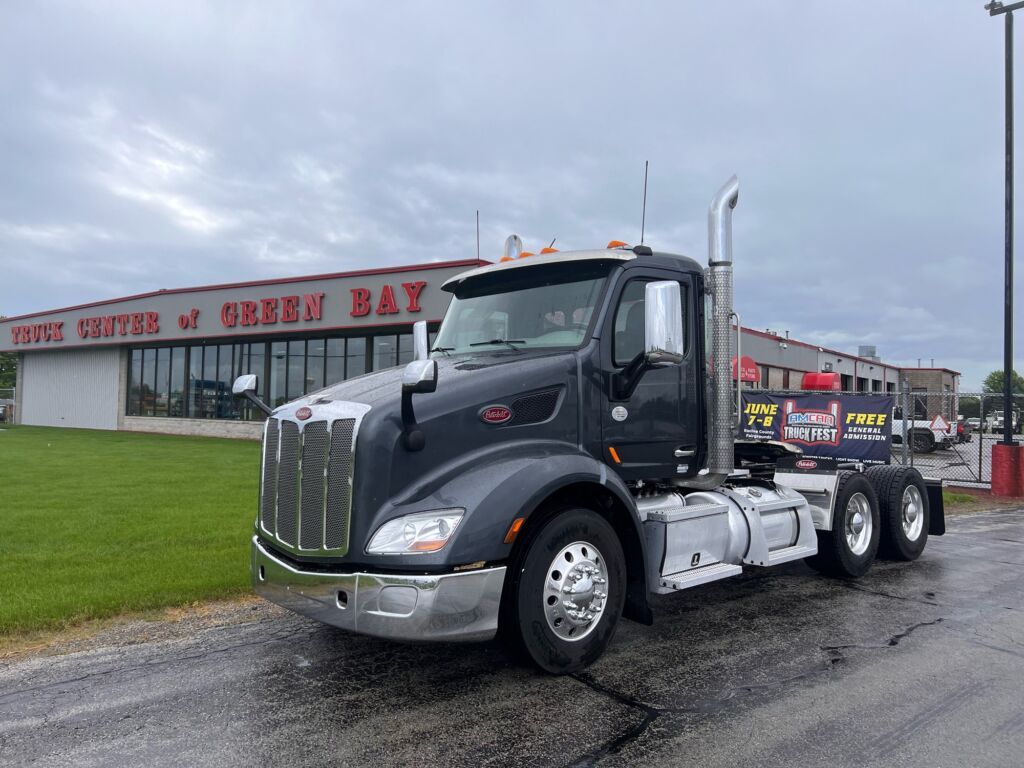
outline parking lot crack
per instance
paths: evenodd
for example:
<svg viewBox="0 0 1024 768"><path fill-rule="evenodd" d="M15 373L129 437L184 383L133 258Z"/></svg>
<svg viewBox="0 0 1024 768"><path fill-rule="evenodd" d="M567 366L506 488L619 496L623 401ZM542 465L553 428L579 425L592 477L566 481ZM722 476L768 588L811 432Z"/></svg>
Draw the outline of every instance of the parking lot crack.
<svg viewBox="0 0 1024 768"><path fill-rule="evenodd" d="M842 654L843 651L852 649L861 650L875 650L888 648L897 646L901 641L909 636L921 627L936 625L946 620L942 617L929 621L919 622L893 634L882 643L870 644L846 644L826 646L821 646L821 651Z"/></svg>
<svg viewBox="0 0 1024 768"><path fill-rule="evenodd" d="M915 597L899 595L869 588L863 585L849 582L838 582L849 589L887 598L891 599L918 603L933 606L939 606L940 604L932 600Z"/></svg>

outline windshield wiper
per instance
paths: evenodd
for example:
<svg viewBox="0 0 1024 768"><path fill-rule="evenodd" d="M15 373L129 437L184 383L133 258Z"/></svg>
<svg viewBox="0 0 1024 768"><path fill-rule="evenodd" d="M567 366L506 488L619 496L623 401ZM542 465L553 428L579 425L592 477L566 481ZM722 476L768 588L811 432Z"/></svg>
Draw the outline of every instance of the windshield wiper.
<svg viewBox="0 0 1024 768"><path fill-rule="evenodd" d="M496 345L503 344L516 351L520 351L516 344L526 344L525 340L511 339L504 339L496 338L491 340L472 343L468 346L473 347L485 345Z"/></svg>
<svg viewBox="0 0 1024 768"><path fill-rule="evenodd" d="M451 351L454 351L455 347L435 347L430 350L432 352L441 352L448 356Z"/></svg>

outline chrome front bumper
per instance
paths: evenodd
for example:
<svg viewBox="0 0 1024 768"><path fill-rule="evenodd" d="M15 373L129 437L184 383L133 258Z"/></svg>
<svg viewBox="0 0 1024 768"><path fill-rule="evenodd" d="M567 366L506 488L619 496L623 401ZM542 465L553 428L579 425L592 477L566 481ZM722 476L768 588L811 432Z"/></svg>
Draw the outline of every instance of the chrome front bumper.
<svg viewBox="0 0 1024 768"><path fill-rule="evenodd" d="M398 640L469 641L490 639L496 634L501 594L506 570L504 566L450 574L422 575L359 573L325 573L299 570L270 553L254 535L252 542L252 582L257 594L292 611L353 632Z"/></svg>

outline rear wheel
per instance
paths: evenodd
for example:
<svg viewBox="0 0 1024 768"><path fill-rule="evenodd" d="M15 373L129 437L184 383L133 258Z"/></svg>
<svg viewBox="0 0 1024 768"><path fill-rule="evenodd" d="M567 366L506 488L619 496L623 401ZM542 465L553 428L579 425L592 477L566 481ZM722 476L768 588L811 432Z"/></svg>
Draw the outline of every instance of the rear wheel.
<svg viewBox="0 0 1024 768"><path fill-rule="evenodd" d="M909 561L917 559L923 551L927 542L930 516L927 493L922 476L914 467L876 466L868 469L866 475L873 483L878 496L881 521L881 532L879 550L881 556L893 559Z"/></svg>
<svg viewBox="0 0 1024 768"><path fill-rule="evenodd" d="M576 508L559 513L542 525L529 540L507 595L507 622L502 628L506 641L527 655L538 666L548 672L562 674L578 671L590 665L601 655L612 638L624 605L626 584L625 559L617 535L605 519L591 510Z"/></svg>
<svg viewBox="0 0 1024 768"><path fill-rule="evenodd" d="M818 553L807 560L808 564L823 573L844 578L858 578L868 571L876 556L879 542L879 512L877 496L870 480L863 474L850 471L840 471L836 488L836 497L831 531L817 531L818 541Z"/></svg>
<svg viewBox="0 0 1024 768"><path fill-rule="evenodd" d="M911 445L915 453L932 453L936 448L936 443L934 435L929 430L922 430L918 429L911 432Z"/></svg>

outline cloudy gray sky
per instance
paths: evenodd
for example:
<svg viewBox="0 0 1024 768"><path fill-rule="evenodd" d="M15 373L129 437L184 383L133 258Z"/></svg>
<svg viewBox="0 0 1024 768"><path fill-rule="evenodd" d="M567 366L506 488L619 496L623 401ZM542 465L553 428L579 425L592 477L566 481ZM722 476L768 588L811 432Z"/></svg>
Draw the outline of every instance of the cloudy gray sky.
<svg viewBox="0 0 1024 768"><path fill-rule="evenodd" d="M638 240L644 159L651 161L647 243L704 259L707 201L730 172L741 176L741 202L736 214L737 304L746 324L845 349L871 342L888 362L914 365L919 357L965 372L961 388L976 388L986 372L1002 365L1002 23L984 13L982 0L582 3L190 3L166 3L6 3L0 16L0 313L11 315L160 288L469 257L475 254L474 210L481 209L483 258L499 257L504 236L515 230L533 250L556 238L562 249Z"/></svg>

